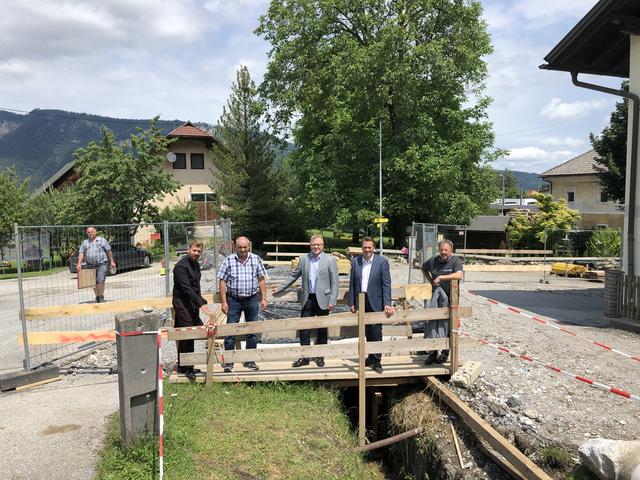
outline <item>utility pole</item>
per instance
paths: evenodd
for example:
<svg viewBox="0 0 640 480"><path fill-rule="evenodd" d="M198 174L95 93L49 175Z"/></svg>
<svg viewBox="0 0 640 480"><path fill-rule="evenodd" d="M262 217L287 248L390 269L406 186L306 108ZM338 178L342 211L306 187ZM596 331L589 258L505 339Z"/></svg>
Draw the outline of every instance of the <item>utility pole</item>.
<svg viewBox="0 0 640 480"><path fill-rule="evenodd" d="M378 115L379 125L379 217L382 218L382 115ZM383 223L379 223L380 246L379 247L381 257L383 254Z"/></svg>

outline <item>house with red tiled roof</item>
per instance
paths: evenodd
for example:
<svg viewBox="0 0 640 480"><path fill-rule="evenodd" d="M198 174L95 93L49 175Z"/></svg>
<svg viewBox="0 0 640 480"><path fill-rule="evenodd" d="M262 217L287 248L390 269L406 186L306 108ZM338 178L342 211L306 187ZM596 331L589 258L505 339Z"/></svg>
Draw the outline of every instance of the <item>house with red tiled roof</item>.
<svg viewBox="0 0 640 480"><path fill-rule="evenodd" d="M579 210L581 218L577 226L583 229L601 228L606 226L612 228L623 228L624 212L618 203L607 200L597 176L595 167L597 154L594 150L590 150L542 173L540 177L551 184L551 194L554 200L566 199L569 208Z"/></svg>
<svg viewBox="0 0 640 480"><path fill-rule="evenodd" d="M174 194L168 195L158 204L160 208L190 201L196 206L197 220L204 221L219 218L213 211L212 204L214 194L210 187L214 180L214 170L213 159L211 148L216 140L212 134L194 125L190 122L186 122L169 133L168 138L176 139L170 146L162 165L163 170L171 173L174 179L180 182L181 186ZM43 191L49 188L62 189L78 180L74 168L74 161L68 163L47 181L43 185L38 191Z"/></svg>

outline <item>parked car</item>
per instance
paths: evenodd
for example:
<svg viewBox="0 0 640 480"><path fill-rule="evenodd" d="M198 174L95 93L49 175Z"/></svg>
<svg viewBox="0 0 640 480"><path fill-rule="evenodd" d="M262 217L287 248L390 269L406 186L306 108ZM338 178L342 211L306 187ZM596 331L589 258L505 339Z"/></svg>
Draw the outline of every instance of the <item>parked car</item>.
<svg viewBox="0 0 640 480"><path fill-rule="evenodd" d="M138 267L149 267L152 261L151 253L146 249L137 247L125 242L115 242L110 244L113 254L114 260L116 264L116 270L121 271ZM69 260L69 269L71 273L77 273L77 264L79 247L74 254Z"/></svg>

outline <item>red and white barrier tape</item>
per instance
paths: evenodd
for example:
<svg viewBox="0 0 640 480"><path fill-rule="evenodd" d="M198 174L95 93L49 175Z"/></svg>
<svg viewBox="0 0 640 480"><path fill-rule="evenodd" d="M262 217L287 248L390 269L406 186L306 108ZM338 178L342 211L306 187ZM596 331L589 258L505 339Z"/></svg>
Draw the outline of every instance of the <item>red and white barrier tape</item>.
<svg viewBox="0 0 640 480"><path fill-rule="evenodd" d="M458 331L459 334L473 339L484 345L489 346L518 359L542 366L548 369L565 375L576 380L583 382L600 390L615 394L633 401L640 405L640 397L629 392L618 388L609 386L589 379L585 377L566 371L558 367L540 361L531 356L514 352L504 347L492 343L487 340L478 338L465 332Z"/></svg>
<svg viewBox="0 0 640 480"><path fill-rule="evenodd" d="M501 307L511 312L516 313L533 320L539 323L550 327L575 337L579 338L599 347L638 362L640 362L640 356L629 354L613 348L601 342L593 340L554 324L550 321L544 319L515 307L509 305L483 296L474 291L468 290L468 293L484 300L489 304Z"/></svg>
<svg viewBox="0 0 640 480"><path fill-rule="evenodd" d="M164 428L163 415L163 375L161 351L162 337L159 330L157 333L158 349L158 371L157 386L158 404L159 426L159 479L163 480L163 432Z"/></svg>

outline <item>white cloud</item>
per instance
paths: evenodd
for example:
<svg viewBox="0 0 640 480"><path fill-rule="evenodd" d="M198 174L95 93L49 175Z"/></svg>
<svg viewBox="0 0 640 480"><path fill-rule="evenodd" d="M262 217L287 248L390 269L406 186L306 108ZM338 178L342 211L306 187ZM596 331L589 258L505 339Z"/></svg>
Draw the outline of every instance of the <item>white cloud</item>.
<svg viewBox="0 0 640 480"><path fill-rule="evenodd" d="M590 9L594 4L593 0L564 0L560 1L554 0L522 0L513 5L513 11L527 20L541 24L548 24L555 23L567 19L578 19L583 17Z"/></svg>
<svg viewBox="0 0 640 480"><path fill-rule="evenodd" d="M509 150L509 156L495 163L497 168L508 168L521 171L543 171L566 161L575 156L574 152L567 150L548 151L534 146L513 148Z"/></svg>
<svg viewBox="0 0 640 480"><path fill-rule="evenodd" d="M588 101L563 102L558 98L553 98L540 111L541 116L549 120L566 119L575 119L583 117L593 110L596 110L608 107L609 103L604 99L596 99Z"/></svg>
<svg viewBox="0 0 640 480"><path fill-rule="evenodd" d="M581 139L570 137L563 137L565 138L557 137L549 137L541 139L541 143L544 145L560 146L565 145L574 148L583 146L585 143L585 141Z"/></svg>

